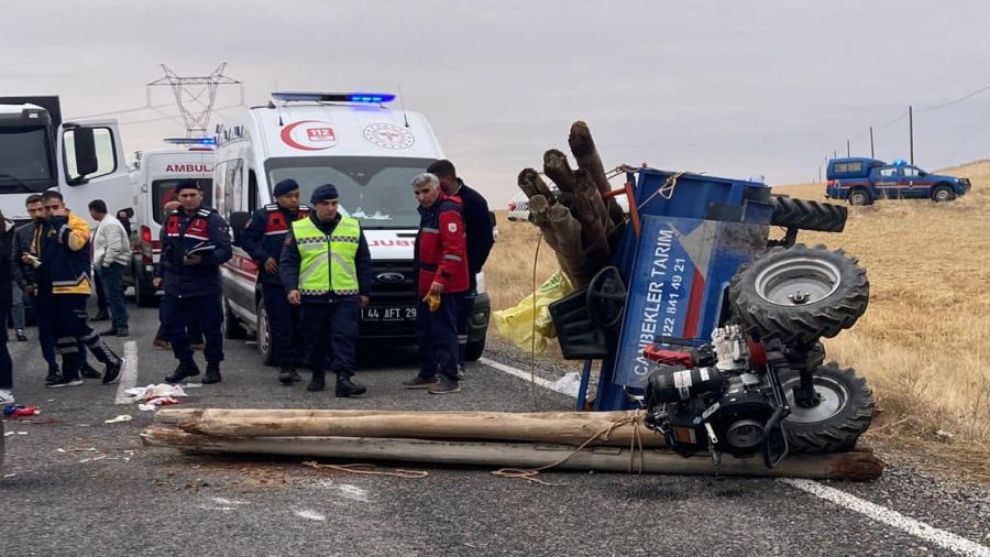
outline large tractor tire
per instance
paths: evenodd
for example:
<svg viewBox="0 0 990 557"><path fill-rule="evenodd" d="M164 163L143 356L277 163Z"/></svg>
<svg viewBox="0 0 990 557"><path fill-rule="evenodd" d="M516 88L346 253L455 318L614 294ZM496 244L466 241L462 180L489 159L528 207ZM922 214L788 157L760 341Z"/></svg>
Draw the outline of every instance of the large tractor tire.
<svg viewBox="0 0 990 557"><path fill-rule="evenodd" d="M814 231L831 232L842 232L846 223L848 211L847 207L838 205L808 200L791 198L784 195L774 195L770 197L773 210L771 221L771 225Z"/></svg>
<svg viewBox="0 0 990 557"><path fill-rule="evenodd" d="M779 376L789 404L791 413L784 421L784 428L790 451L797 453L824 454L848 450L854 448L860 435L868 429L874 416L875 406L872 391L863 378L857 376L852 368L841 368L834 362L830 362L813 370L813 381L819 400L815 406L805 408L795 403L794 388L800 384L799 372L791 370L784 371Z"/></svg>
<svg viewBox="0 0 990 557"><path fill-rule="evenodd" d="M866 310L869 298L869 283L865 271L856 261L841 250L831 251L824 246L809 247L799 244L791 248L776 247L759 254L750 262L740 267L730 284L730 298L734 314L748 330L763 339L778 339L786 344L810 344L822 337L833 337L842 330L851 327Z"/></svg>

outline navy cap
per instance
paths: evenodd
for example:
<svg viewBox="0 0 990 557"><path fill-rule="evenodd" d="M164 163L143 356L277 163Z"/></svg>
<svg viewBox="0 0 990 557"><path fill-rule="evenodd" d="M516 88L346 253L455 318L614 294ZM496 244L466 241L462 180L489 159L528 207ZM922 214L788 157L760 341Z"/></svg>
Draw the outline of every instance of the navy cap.
<svg viewBox="0 0 990 557"><path fill-rule="evenodd" d="M281 181L276 184L273 191L275 198L289 193L295 190L299 189L299 185L295 180L290 178Z"/></svg>
<svg viewBox="0 0 990 557"><path fill-rule="evenodd" d="M331 184L325 184L320 186L312 193L310 201L312 204L316 204L322 201L338 199L338 193L336 187Z"/></svg>
<svg viewBox="0 0 990 557"><path fill-rule="evenodd" d="M182 190L186 189L190 189L201 190L200 186L196 180L188 179L183 179L178 182L174 189L175 195L178 195Z"/></svg>

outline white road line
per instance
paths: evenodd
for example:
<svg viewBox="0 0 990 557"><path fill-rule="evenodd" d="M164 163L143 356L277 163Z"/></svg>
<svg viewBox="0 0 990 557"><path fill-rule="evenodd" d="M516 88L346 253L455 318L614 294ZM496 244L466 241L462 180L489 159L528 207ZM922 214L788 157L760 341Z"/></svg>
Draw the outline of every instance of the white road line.
<svg viewBox="0 0 990 557"><path fill-rule="evenodd" d="M827 486L815 481L803 479L780 478L779 481L845 508L862 514L872 519L903 531L943 548L965 556L982 557L990 557L990 548L979 544L957 535L934 527L906 516L898 512L867 501L840 490Z"/></svg>
<svg viewBox="0 0 990 557"><path fill-rule="evenodd" d="M138 353L136 341L131 340L124 343L124 361L115 398L115 404L132 404L133 398L125 392L136 387L138 376Z"/></svg>
<svg viewBox="0 0 990 557"><path fill-rule="evenodd" d="M481 356L477 361L478 362L516 377L527 381L531 381L540 386L552 391L570 396L574 395L565 390L557 388L554 383L538 376Z"/></svg>
<svg viewBox="0 0 990 557"><path fill-rule="evenodd" d="M861 514L874 520L906 532L927 542L965 556L980 557L990 557L990 548L944 530L939 529L882 506L867 501L845 492L812 480L784 478L779 478L778 481L847 509ZM516 368L482 357L478 362L527 381L531 380L531 374ZM552 382L536 376L533 381L538 385L553 391L572 396L574 395L555 388Z"/></svg>

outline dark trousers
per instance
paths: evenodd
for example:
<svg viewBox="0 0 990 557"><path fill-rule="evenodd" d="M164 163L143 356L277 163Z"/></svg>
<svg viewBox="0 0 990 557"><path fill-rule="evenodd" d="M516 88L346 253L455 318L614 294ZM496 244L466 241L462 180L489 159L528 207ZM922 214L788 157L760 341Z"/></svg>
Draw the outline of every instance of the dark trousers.
<svg viewBox="0 0 990 557"><path fill-rule="evenodd" d="M97 305L99 313L106 313L108 309L107 297L105 293L103 281L100 273L96 272L93 277L97 296Z"/></svg>
<svg viewBox="0 0 990 557"><path fill-rule="evenodd" d="M203 336L199 321L194 321L190 323L187 323L186 328L188 337L191 344L203 344ZM160 317L160 324L155 337L156 341L160 339L164 340L164 324L162 323Z"/></svg>
<svg viewBox="0 0 990 557"><path fill-rule="evenodd" d="M69 380L78 379L80 370L85 362L85 347L89 349L98 360L105 365L119 362L119 358L102 340L99 335L88 324L86 305L88 295L78 294L60 294L51 296L51 308L55 323L56 349L63 359L62 375Z"/></svg>
<svg viewBox="0 0 990 557"><path fill-rule="evenodd" d="M48 364L49 369L58 369L58 363L55 350L57 338L55 332L55 316L53 312L53 305L52 296L34 296L31 298L35 311L39 341L43 357Z"/></svg>
<svg viewBox="0 0 990 557"><path fill-rule="evenodd" d="M284 288L280 285L262 283L263 298L271 332L271 347L273 355L273 363L282 366L294 366L298 361L301 353L302 343L300 327L301 321L299 306L293 306L288 302Z"/></svg>
<svg viewBox="0 0 990 557"><path fill-rule="evenodd" d="M98 269L97 275L101 280L103 293L109 306L110 313L114 329L128 328L128 315L124 293L124 288L122 280L122 275L125 268L123 264L113 263L110 266Z"/></svg>
<svg viewBox="0 0 990 557"><path fill-rule="evenodd" d="M330 369L342 377L353 376L356 368L355 345L358 334L359 310L357 300L346 299L329 303L305 303L301 312L301 319L310 369L315 373L322 373L325 369L327 361L328 335L330 352Z"/></svg>
<svg viewBox="0 0 990 557"><path fill-rule="evenodd" d="M7 315L6 312L0 312L0 317L3 321L4 326L0 328L0 389L5 390L11 390L13 387L13 375L12 362L7 344L9 339L6 324Z"/></svg>
<svg viewBox="0 0 990 557"><path fill-rule="evenodd" d="M476 293L473 289L458 295L457 322L458 358L458 364L463 365L465 361L465 355L468 338L468 322L474 306Z"/></svg>
<svg viewBox="0 0 990 557"><path fill-rule="evenodd" d="M431 378L435 376L438 370L442 375L455 380L458 373L458 356L457 323L460 293L456 294L442 294L440 307L435 312L431 312L425 302L421 300L417 306L416 331L420 364L420 377Z"/></svg>
<svg viewBox="0 0 990 557"><path fill-rule="evenodd" d="M218 363L223 360L222 338L221 329L223 318L221 299L220 295L188 297L180 298L172 294L165 293L160 306L161 338L170 342L175 357L181 362L191 362L193 358L190 337L192 333L189 329L195 322L200 327L205 341L204 355L208 363Z"/></svg>

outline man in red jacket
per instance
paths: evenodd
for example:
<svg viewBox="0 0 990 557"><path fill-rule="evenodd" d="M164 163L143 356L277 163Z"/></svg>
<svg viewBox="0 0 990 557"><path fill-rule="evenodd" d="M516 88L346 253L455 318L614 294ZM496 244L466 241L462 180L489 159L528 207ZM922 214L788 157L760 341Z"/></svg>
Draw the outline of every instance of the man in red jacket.
<svg viewBox="0 0 990 557"><path fill-rule="evenodd" d="M404 386L411 389L428 389L431 394L459 393L458 372L457 312L459 296L470 288L465 231L462 215L462 204L459 197L446 195L442 192L437 176L424 172L413 179L412 187L418 203L421 222L415 245L415 257L418 274L418 293L421 299L418 304L416 326L420 364L420 372L412 380L404 382Z"/></svg>

